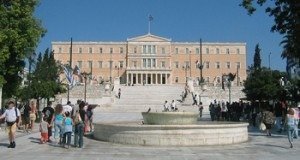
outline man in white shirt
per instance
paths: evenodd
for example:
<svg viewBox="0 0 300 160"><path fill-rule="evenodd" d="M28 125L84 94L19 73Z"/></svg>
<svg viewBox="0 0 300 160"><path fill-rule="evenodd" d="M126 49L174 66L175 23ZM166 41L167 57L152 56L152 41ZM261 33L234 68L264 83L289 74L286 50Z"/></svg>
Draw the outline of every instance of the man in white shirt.
<svg viewBox="0 0 300 160"><path fill-rule="evenodd" d="M163 111L165 112L169 111L169 106L167 101L165 101L164 106L162 107L164 107Z"/></svg>
<svg viewBox="0 0 300 160"><path fill-rule="evenodd" d="M7 130L10 143L8 147L9 148L14 148L16 147L15 138L16 131L17 127L18 124L16 123L21 123L21 115L19 109L15 107L15 103L14 100L9 100L8 103L8 109L0 116L0 120L1 119L5 118L6 120L7 126Z"/></svg>
<svg viewBox="0 0 300 160"><path fill-rule="evenodd" d="M68 100L67 105L63 106L63 111L64 113L68 112L71 113L73 108L72 108L70 100L69 102Z"/></svg>

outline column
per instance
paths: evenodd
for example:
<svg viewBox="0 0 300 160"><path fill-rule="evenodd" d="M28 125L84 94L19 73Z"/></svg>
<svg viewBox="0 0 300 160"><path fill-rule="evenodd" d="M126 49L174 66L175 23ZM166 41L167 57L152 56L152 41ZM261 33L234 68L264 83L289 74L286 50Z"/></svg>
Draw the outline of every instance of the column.
<svg viewBox="0 0 300 160"><path fill-rule="evenodd" d="M155 81L156 79L156 84L158 84L158 74L156 72L155 76L156 75Z"/></svg>
<svg viewBox="0 0 300 160"><path fill-rule="evenodd" d="M162 75L164 74L160 74L160 84L162 84Z"/></svg>
<svg viewBox="0 0 300 160"><path fill-rule="evenodd" d="M128 85L129 81L129 76L127 72L126 74L126 82Z"/></svg>
<svg viewBox="0 0 300 160"><path fill-rule="evenodd" d="M154 78L152 77L154 77L152 73L151 74L151 84L154 84Z"/></svg>
<svg viewBox="0 0 300 160"><path fill-rule="evenodd" d="M146 73L145 76L145 84L148 84L147 77L148 77L148 73Z"/></svg>
<svg viewBox="0 0 300 160"><path fill-rule="evenodd" d="M142 73L140 73L140 84L142 84Z"/></svg>
<svg viewBox="0 0 300 160"><path fill-rule="evenodd" d="M168 77L166 72L165 75L165 84L168 84Z"/></svg>
<svg viewBox="0 0 300 160"><path fill-rule="evenodd" d="M129 84L133 84L133 74L131 73L130 75L131 79L131 83Z"/></svg>

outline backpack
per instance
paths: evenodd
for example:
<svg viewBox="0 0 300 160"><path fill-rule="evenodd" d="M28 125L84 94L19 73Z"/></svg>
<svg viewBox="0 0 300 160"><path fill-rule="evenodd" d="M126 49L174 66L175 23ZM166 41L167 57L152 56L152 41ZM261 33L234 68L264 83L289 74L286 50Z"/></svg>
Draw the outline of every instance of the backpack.
<svg viewBox="0 0 300 160"><path fill-rule="evenodd" d="M91 118L93 114L92 110L87 110L86 114L89 120L90 118L91 120Z"/></svg>
<svg viewBox="0 0 300 160"><path fill-rule="evenodd" d="M263 122L267 124L273 124L274 122L274 118L272 112L268 112L270 111L264 113Z"/></svg>

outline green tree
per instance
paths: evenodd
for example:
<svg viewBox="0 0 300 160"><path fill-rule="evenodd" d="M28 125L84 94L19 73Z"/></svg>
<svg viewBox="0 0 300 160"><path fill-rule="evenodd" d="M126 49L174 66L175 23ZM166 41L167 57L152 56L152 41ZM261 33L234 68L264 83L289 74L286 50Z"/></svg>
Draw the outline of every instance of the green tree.
<svg viewBox="0 0 300 160"><path fill-rule="evenodd" d="M42 27L40 21L34 17L34 10L38 3L38 0L0 0L0 18L1 16L0 25L0 86L3 86L3 97L9 97L16 94L17 89L18 89L21 82L21 75L25 66L25 59L32 54L36 47L41 37L44 35L45 31Z"/></svg>
<svg viewBox="0 0 300 160"><path fill-rule="evenodd" d="M254 64L253 62L254 66L253 64L254 69L260 69L261 67L261 58L260 54L261 48L260 50L259 45L258 43L255 47L254 60Z"/></svg>
<svg viewBox="0 0 300 160"><path fill-rule="evenodd" d="M274 18L274 24L271 28L272 33L273 32L277 32L283 35L284 37L283 41L281 43L283 44L284 50L281 55L284 58L288 57L295 58L300 58L300 21L299 23L300 15L300 2L297 0L242 0L241 6L242 6L247 10L249 15L252 15L256 10L256 6L255 4L262 6L268 1L274 5L265 8L265 12L269 14L269 16Z"/></svg>
<svg viewBox="0 0 300 160"><path fill-rule="evenodd" d="M40 53L38 56L36 64L36 67L32 75L30 86L24 87L21 92L20 97L21 95L22 99L34 98L38 99L39 98L46 98L48 99L55 96L56 94L65 92L64 86L59 82L59 76L62 70L62 69L59 63L54 58L54 53L49 51L49 49L47 49L44 54Z"/></svg>
<svg viewBox="0 0 300 160"><path fill-rule="evenodd" d="M283 88L280 85L279 81L281 77L285 75L284 73L277 71L272 71L272 72L268 69L264 67L260 70L256 70L252 67L250 72L251 72L249 76L247 78L244 84L244 88L243 91L246 95L247 99L252 101L257 100L261 101L264 100L273 100L278 99L278 100L282 99Z"/></svg>

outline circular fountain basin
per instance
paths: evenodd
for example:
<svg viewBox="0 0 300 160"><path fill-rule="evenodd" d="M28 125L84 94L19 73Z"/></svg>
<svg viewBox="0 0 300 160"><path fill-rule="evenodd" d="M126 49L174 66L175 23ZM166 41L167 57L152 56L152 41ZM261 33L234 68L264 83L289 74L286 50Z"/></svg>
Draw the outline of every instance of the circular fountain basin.
<svg viewBox="0 0 300 160"><path fill-rule="evenodd" d="M186 125L195 124L197 123L197 119L199 115L200 114L193 112L148 112L142 112L143 120L144 120L144 124L155 125Z"/></svg>
<svg viewBox="0 0 300 160"><path fill-rule="evenodd" d="M104 141L115 143L135 145L154 146L192 146L215 145L223 145L240 143L248 141L248 128L247 130L248 123L221 122L201 121L195 124L185 125L148 125L144 124L140 121L131 121L129 122L121 122L99 123L95 123L94 138L99 140Z"/></svg>

